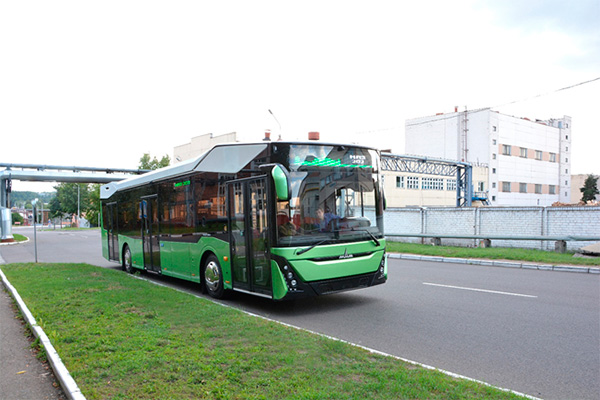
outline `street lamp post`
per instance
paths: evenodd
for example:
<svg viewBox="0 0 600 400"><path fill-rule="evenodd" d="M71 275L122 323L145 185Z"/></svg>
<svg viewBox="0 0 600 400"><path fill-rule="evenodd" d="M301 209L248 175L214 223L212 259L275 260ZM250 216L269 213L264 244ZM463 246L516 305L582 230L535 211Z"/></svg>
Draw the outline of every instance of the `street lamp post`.
<svg viewBox="0 0 600 400"><path fill-rule="evenodd" d="M36 230L37 232L36 226L37 212L36 208L38 200L37 198L33 201L32 201L34 228L34 239L35 259L35 263L38 263L37 244L37 237Z"/></svg>

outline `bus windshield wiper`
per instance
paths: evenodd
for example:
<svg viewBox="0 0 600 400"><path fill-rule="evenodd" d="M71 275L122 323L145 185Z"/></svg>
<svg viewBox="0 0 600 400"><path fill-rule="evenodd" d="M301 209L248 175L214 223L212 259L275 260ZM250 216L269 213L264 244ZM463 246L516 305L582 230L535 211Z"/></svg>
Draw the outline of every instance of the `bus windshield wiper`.
<svg viewBox="0 0 600 400"><path fill-rule="evenodd" d="M376 237L368 230L358 229L353 229L354 231L358 231L367 233L370 237L375 243L378 247L380 244L380 243Z"/></svg>
<svg viewBox="0 0 600 400"><path fill-rule="evenodd" d="M314 244L307 248L300 250L296 251L296 255L300 255L311 250L317 246L329 241L331 239L324 239Z"/></svg>

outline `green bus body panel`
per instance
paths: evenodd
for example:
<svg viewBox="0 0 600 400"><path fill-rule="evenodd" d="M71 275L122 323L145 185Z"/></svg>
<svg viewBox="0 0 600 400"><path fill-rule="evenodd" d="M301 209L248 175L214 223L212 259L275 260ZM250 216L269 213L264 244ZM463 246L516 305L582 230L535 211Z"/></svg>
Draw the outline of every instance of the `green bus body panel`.
<svg viewBox="0 0 600 400"><path fill-rule="evenodd" d="M178 242L162 241L160 244L160 254L162 274L188 280L192 280L199 281L199 258L197 261L191 253L191 248L192 244Z"/></svg>
<svg viewBox="0 0 600 400"><path fill-rule="evenodd" d="M380 246L376 246L373 241L354 243L348 243L318 246L300 255L295 255L296 248L273 248L272 253L286 258L292 267L303 281L308 282L339 278L375 272L378 268L384 255L385 245L385 239L379 239ZM325 261L316 261L313 259L324 258L330 258L342 256L346 253L350 255L373 252L370 255L351 258L334 259Z"/></svg>
<svg viewBox="0 0 600 400"><path fill-rule="evenodd" d="M132 267L140 269L144 269L143 241L140 239L136 239L123 235L118 234L119 252L119 259L122 265L123 259L122 261L123 252L122 250L124 245L127 244L130 249L132 257Z"/></svg>
<svg viewBox="0 0 600 400"><path fill-rule="evenodd" d="M108 234L106 229L102 228L101 229L101 235L102 251L102 255L105 259L109 260L108 249Z"/></svg>
<svg viewBox="0 0 600 400"><path fill-rule="evenodd" d="M191 243L164 241L160 241L161 273L165 275L196 282L200 282L200 270L202 258L206 252L212 252L218 257L223 273L224 285L226 289L232 289L229 255L229 244L222 240L211 237L202 237L198 243ZM144 269L143 240L122 235L118 235L118 239L120 250L120 260L122 264L122 249L125 244L129 245L132 255L132 267L140 269ZM103 256L108 259L108 248L105 254L103 249ZM104 244L108 239L103 239ZM103 244L103 248L108 246Z"/></svg>
<svg viewBox="0 0 600 400"><path fill-rule="evenodd" d="M272 288L272 293L273 299L277 300L281 299L286 296L288 292L288 288L284 277L276 261L272 260L271 261Z"/></svg>

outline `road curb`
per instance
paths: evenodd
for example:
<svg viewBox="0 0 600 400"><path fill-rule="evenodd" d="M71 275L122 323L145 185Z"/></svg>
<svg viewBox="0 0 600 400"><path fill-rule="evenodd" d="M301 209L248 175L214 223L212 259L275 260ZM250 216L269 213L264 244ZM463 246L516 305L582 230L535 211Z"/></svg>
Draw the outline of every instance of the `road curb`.
<svg viewBox="0 0 600 400"><path fill-rule="evenodd" d="M13 298L16 302L25 320L29 326L35 337L39 339L41 346L45 349L47 357L56 377L59 381L64 392L69 399L74 400L86 400L58 354L43 330L37 323L35 319L23 301L16 289L9 281L0 268L0 276L4 285L10 293Z"/></svg>
<svg viewBox="0 0 600 400"><path fill-rule="evenodd" d="M484 259L458 258L435 256L426 256L404 253L388 253L388 258L397 259L439 262L488 266L508 268L515 268L535 270L554 271L579 273L600 274L600 267L584 267L568 265L555 265L513 262L507 261L499 261Z"/></svg>

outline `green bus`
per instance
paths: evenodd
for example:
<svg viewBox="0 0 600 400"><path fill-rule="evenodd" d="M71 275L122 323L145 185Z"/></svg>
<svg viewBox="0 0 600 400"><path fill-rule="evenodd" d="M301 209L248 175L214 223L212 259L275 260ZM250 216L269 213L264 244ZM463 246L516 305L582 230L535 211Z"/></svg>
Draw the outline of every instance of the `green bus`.
<svg viewBox="0 0 600 400"><path fill-rule="evenodd" d="M106 259L121 263L123 270L130 272L139 270L198 282L202 291L219 299L233 290L277 300L285 300L332 293L382 284L387 281L387 262L383 229L383 186L380 174L380 156L377 150L360 146L310 142L271 142L219 144L197 158L101 187L102 219L102 252Z"/></svg>

